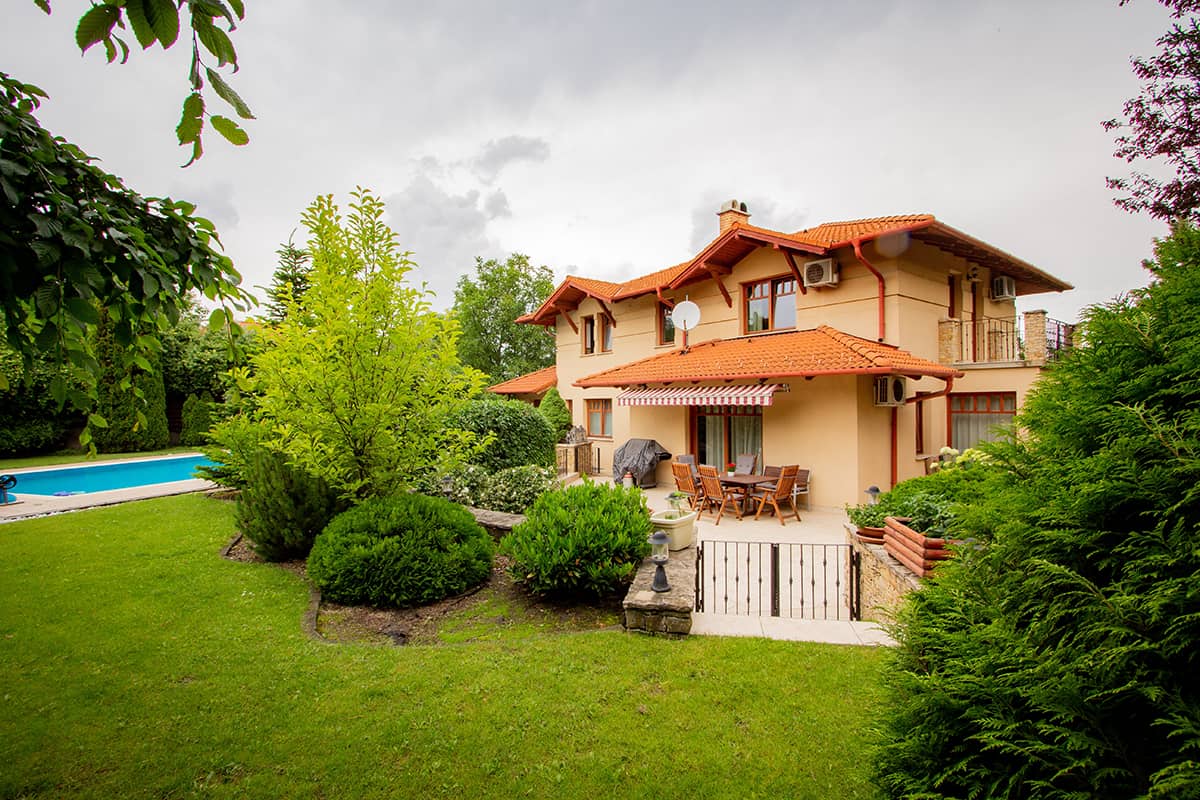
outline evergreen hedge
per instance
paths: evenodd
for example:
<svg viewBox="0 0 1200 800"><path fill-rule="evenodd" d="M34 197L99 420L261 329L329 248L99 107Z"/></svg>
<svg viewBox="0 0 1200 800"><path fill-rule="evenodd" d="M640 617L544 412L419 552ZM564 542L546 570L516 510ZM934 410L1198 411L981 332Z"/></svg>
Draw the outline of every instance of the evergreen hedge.
<svg viewBox="0 0 1200 800"><path fill-rule="evenodd" d="M565 435L572 425L572 418L571 413L556 387L551 387L542 398L541 402L537 408L550 426L556 443L562 441Z"/></svg>
<svg viewBox="0 0 1200 800"><path fill-rule="evenodd" d="M455 416L451 424L457 428L474 432L482 436L493 436L492 441L471 460L492 473L511 467L527 465L553 466L555 454L555 436L547 420L531 405L520 401L497 398L485 398L471 401Z"/></svg>
<svg viewBox="0 0 1200 800"><path fill-rule="evenodd" d="M1200 797L1200 424L1200 233L1184 225L1158 245L1151 286L1084 313L1084 344L1048 370L1027 398L1016 424L1021 437L984 447L992 455L994 476L966 524L982 547L961 549L907 604L894 631L899 644L886 675L888 700L876 762L879 783L889 797L964 798Z"/></svg>
<svg viewBox="0 0 1200 800"><path fill-rule="evenodd" d="M281 561L308 556L316 537L335 516L347 508L348 504L322 480L289 463L282 453L259 447L249 458L244 469L245 484L239 496L236 513L238 528L250 542L254 550L269 561Z"/></svg>

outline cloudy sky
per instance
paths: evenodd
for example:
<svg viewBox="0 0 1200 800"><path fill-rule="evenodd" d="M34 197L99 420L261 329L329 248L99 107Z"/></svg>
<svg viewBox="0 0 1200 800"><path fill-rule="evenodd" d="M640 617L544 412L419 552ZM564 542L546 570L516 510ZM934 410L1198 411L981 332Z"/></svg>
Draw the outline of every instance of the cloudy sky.
<svg viewBox="0 0 1200 800"><path fill-rule="evenodd" d="M227 251L250 287L269 284L277 249L315 196L367 186L386 199L391 223L442 307L451 304L456 277L473 269L474 259L523 252L556 272L618 281L684 261L717 233L715 211L725 198L747 201L755 224L787 231L840 219L924 211L1075 284L1073 292L1022 299L1021 304L1072 321L1080 308L1147 282L1140 264L1165 226L1115 209L1103 178L1125 172L1099 122L1116 115L1139 87L1128 66L1131 54L1151 54L1169 19L1157 2L1137 0L1126 6L1092 0L765 2L568 1L470 2L246 0L247 18L233 35L242 70L229 80L255 111L248 147L234 148L209 132L203 159L188 169L173 132L186 89L188 49L137 51L125 66L104 64L100 47L80 58L71 33L86 0L53 0L54 15L46 18L29 0L7 0L0 34L0 69L49 92L38 117L47 128L81 146L138 192L193 200L217 224Z"/></svg>

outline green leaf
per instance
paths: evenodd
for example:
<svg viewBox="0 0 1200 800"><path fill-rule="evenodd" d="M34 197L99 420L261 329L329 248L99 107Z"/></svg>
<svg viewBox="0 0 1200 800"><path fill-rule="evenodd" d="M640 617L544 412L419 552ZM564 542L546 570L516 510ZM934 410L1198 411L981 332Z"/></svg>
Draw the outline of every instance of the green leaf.
<svg viewBox="0 0 1200 800"><path fill-rule="evenodd" d="M145 49L149 48L157 40L157 35L148 17L146 4L149 0L127 0L126 7L126 13L139 44Z"/></svg>
<svg viewBox="0 0 1200 800"><path fill-rule="evenodd" d="M201 140L198 135L194 142L191 157L188 162L183 165L185 167L189 166L196 161L202 156L203 152Z"/></svg>
<svg viewBox="0 0 1200 800"><path fill-rule="evenodd" d="M231 41L226 33L212 24L211 20L205 17L193 17L193 29L196 33L200 41L209 52L218 59L218 66L229 64L236 65L236 52Z"/></svg>
<svg viewBox="0 0 1200 800"><path fill-rule="evenodd" d="M135 365L147 372L152 372L153 368L150 361L144 356L140 354L134 354L131 359Z"/></svg>
<svg viewBox="0 0 1200 800"><path fill-rule="evenodd" d="M164 50L170 47L177 41L180 27L178 7L170 0L143 0L147 19Z"/></svg>
<svg viewBox="0 0 1200 800"><path fill-rule="evenodd" d="M88 422L89 426L101 428L108 428L108 421L101 415L96 413L89 414Z"/></svg>
<svg viewBox="0 0 1200 800"><path fill-rule="evenodd" d="M236 91L232 89L219 73L210 68L206 68L206 75L217 95L234 108L239 117L250 120L255 118L248 106Z"/></svg>
<svg viewBox="0 0 1200 800"><path fill-rule="evenodd" d="M82 15L78 23L75 34L76 42L81 52L85 52L92 46L99 42L108 40L120 16L119 11L116 7L104 4L94 6ZM106 46L111 47L111 43Z"/></svg>
<svg viewBox="0 0 1200 800"><path fill-rule="evenodd" d="M90 325L95 325L99 323L99 314L94 304L80 297L70 297L65 302L67 309L76 319Z"/></svg>
<svg viewBox="0 0 1200 800"><path fill-rule="evenodd" d="M242 0L229 0L229 4L238 18L240 20L244 19L245 12L244 11L244 5Z"/></svg>
<svg viewBox="0 0 1200 800"><path fill-rule="evenodd" d="M227 311L220 307L213 310L209 317L208 324L209 330L216 330L225 327L228 319Z"/></svg>
<svg viewBox="0 0 1200 800"><path fill-rule="evenodd" d="M85 447L92 442L92 436L88 427L85 427L80 433L78 438L81 446Z"/></svg>
<svg viewBox="0 0 1200 800"><path fill-rule="evenodd" d="M60 408L65 404L66 394L67 389L65 381L61 375L57 375L52 378L49 387L51 395Z"/></svg>
<svg viewBox="0 0 1200 800"><path fill-rule="evenodd" d="M35 5L45 13L48 15L51 14L51 8L48 0L34 0Z"/></svg>
<svg viewBox="0 0 1200 800"><path fill-rule="evenodd" d="M238 146L242 146L248 143L249 139L248 134L234 121L223 116L216 115L211 117L210 121L214 129L233 145Z"/></svg>
<svg viewBox="0 0 1200 800"><path fill-rule="evenodd" d="M203 126L204 100L198 92L193 92L184 100L180 122L177 128L178 141L182 145L197 142L200 136ZM194 161L196 156L192 156Z"/></svg>

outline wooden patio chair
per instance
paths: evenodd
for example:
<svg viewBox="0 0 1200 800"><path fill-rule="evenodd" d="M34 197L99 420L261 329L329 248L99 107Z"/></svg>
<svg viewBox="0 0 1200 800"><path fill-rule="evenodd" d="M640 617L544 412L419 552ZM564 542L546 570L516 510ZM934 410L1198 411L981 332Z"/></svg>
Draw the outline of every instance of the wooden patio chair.
<svg viewBox="0 0 1200 800"><path fill-rule="evenodd" d="M767 483L761 484L761 488L768 490L774 490L777 484L777 480L781 472L781 467L772 465L768 465L763 467L763 476L777 479Z"/></svg>
<svg viewBox="0 0 1200 800"><path fill-rule="evenodd" d="M809 493L810 489L811 470L806 468L798 470L793 490L793 507L795 507L795 500L797 496L803 496L806 504L806 511L811 509Z"/></svg>
<svg viewBox="0 0 1200 800"><path fill-rule="evenodd" d="M755 473L757 464L757 454L739 454L736 459L735 474L740 474L747 475Z"/></svg>
<svg viewBox="0 0 1200 800"><path fill-rule="evenodd" d="M702 486L705 493L704 502L698 517L702 517L704 508L717 508L715 524L719 524L726 507L732 500L732 505L738 519L742 519L741 494L735 489L727 488L722 485L716 468L710 465L699 465L698 469Z"/></svg>
<svg viewBox="0 0 1200 800"><path fill-rule="evenodd" d="M694 511L702 505L704 495L702 486L693 474L689 465L676 461L671 461L671 467L672 473L677 490L688 495L689 503Z"/></svg>
<svg viewBox="0 0 1200 800"><path fill-rule="evenodd" d="M795 502L793 493L798 467L792 466L786 466L781 469L781 473L775 489L764 491L756 495L758 502L758 508L754 519L757 520L768 503L773 508L781 524L786 526L784 509L780 504L780 500L791 504L793 514L799 523L801 520Z"/></svg>

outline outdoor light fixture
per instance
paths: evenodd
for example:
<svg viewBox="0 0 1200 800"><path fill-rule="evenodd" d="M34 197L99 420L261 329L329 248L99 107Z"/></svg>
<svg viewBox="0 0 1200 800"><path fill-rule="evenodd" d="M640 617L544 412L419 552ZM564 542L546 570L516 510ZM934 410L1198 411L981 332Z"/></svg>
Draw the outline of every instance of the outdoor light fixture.
<svg viewBox="0 0 1200 800"><path fill-rule="evenodd" d="M668 536L663 530L658 529L647 539L652 548L650 559L655 565L655 572L651 588L656 592L668 592L670 588L665 571L665 565L669 558L668 544L669 540Z"/></svg>
<svg viewBox="0 0 1200 800"><path fill-rule="evenodd" d="M864 491L869 497L870 501L870 505L874 505L878 504L879 498L881 491L878 486L873 485Z"/></svg>

